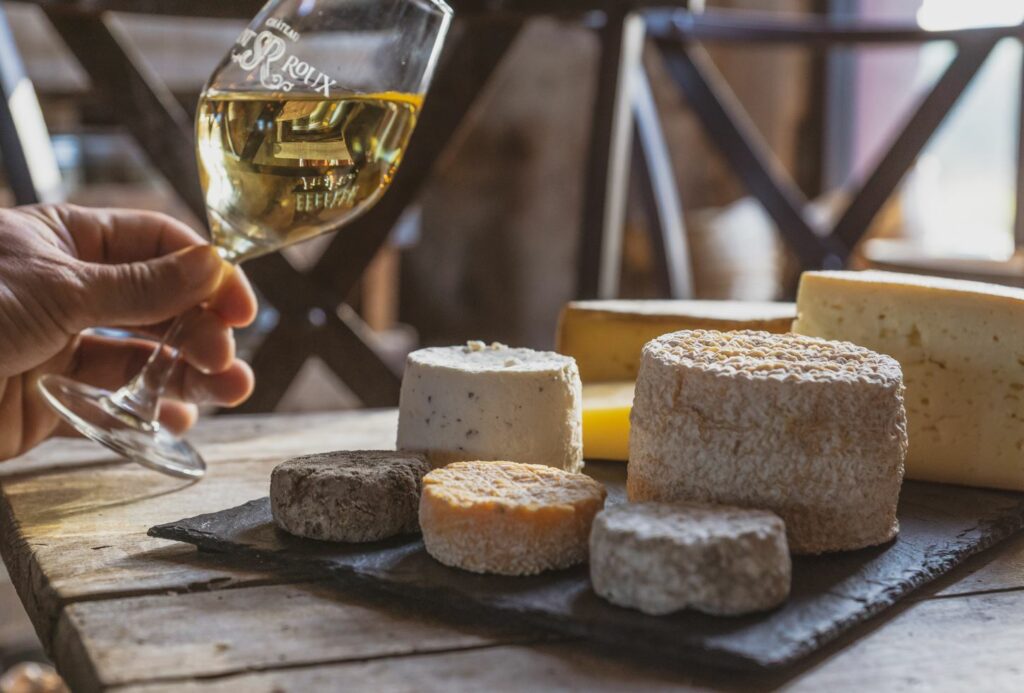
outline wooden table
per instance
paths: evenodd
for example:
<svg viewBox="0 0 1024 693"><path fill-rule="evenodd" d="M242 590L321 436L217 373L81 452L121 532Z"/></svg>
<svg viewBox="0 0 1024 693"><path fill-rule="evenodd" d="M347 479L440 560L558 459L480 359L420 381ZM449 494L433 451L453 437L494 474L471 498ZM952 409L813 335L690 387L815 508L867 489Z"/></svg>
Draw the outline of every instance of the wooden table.
<svg viewBox="0 0 1024 693"><path fill-rule="evenodd" d="M146 529L155 524L228 507L266 494L270 470L280 459L299 453L342 448L379 448L393 445L396 419L394 410L297 416L223 417L203 422L193 437L212 464L208 479L190 486L114 460L100 447L78 440L52 442L18 460L0 465L0 550L41 639L73 690L164 691L257 691L338 689L417 690L530 690L560 688L594 690L689 688L832 690L971 688L1024 689L1024 535L980 556L792 671L753 676L694 666L631 661L585 642L550 637L511 623L455 621L395 603L378 595L341 589L308 576L268 573L178 544L146 537Z"/></svg>

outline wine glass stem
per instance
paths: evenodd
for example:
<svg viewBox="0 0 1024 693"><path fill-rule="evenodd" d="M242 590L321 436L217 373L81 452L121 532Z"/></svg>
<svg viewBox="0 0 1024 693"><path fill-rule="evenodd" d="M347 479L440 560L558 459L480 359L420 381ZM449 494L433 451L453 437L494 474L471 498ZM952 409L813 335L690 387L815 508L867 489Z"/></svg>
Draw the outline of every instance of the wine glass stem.
<svg viewBox="0 0 1024 693"><path fill-rule="evenodd" d="M139 373L127 384L111 395L111 401L115 406L132 414L142 421L151 423L156 428L160 399L177 365L180 355L180 347L185 325L193 315L202 311L201 307L196 307L177 317L169 327L159 345L155 348Z"/></svg>

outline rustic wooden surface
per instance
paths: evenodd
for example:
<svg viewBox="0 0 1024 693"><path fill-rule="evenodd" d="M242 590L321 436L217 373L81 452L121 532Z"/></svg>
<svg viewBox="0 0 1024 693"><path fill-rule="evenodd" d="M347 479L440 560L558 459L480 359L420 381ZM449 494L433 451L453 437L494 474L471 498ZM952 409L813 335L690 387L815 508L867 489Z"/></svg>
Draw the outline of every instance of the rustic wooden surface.
<svg viewBox="0 0 1024 693"><path fill-rule="evenodd" d="M167 690L315 690L338 687L389 690L516 690L559 687L592 690L687 688L829 690L972 688L1019 690L1024 686L1024 664L1019 657L1024 625L1024 536L978 556L882 616L858 628L799 667L770 675L741 675L693 666L673 666L633 660L582 641L556 640L513 626L466 620L458 622L394 604L379 596L339 589L302 575L267 575L252 567L243 569L183 545L146 537L148 526L222 508L265 495L270 468L284 456L317 450L391 446L395 435L393 411L286 417L221 418L204 423L193 437L212 463L209 478L191 487L112 460L96 447L81 441L55 441L21 459L0 465L0 551L41 638L74 690L162 691Z"/></svg>

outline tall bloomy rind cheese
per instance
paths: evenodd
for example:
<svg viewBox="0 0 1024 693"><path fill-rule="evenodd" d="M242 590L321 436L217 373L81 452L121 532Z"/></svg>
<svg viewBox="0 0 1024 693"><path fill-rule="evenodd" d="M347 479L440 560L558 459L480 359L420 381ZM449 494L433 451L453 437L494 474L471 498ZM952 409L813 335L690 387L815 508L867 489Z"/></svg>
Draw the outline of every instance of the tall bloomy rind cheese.
<svg viewBox="0 0 1024 693"><path fill-rule="evenodd" d="M886 542L898 532L896 513L907 443L901 371L896 360L850 343L749 331L725 332L680 331L657 338L645 346L633 404L627 486L632 501L701 501L772 510L785 521L790 549L797 554L853 549Z"/></svg>
<svg viewBox="0 0 1024 693"><path fill-rule="evenodd" d="M895 357L902 366L906 387L906 405L911 445L906 465L908 478L1024 491L1024 290L965 281L871 271L867 272L809 272L802 275L798 296L799 316L793 327L796 332L827 338L844 339Z"/></svg>
<svg viewBox="0 0 1024 693"><path fill-rule="evenodd" d="M572 358L555 353L471 342L464 346L420 349L409 355L401 388L397 445L399 449L425 453L435 467L463 460L508 460L525 463L550 465L575 473L583 466L582 439L581 385L576 365Z"/></svg>
<svg viewBox="0 0 1024 693"><path fill-rule="evenodd" d="M635 380L640 364L641 349L646 342L663 334L684 329L759 330L775 333L788 332L796 315L795 304L789 303L695 300L598 300L571 302L562 310L556 337L556 351L575 357L583 382Z"/></svg>

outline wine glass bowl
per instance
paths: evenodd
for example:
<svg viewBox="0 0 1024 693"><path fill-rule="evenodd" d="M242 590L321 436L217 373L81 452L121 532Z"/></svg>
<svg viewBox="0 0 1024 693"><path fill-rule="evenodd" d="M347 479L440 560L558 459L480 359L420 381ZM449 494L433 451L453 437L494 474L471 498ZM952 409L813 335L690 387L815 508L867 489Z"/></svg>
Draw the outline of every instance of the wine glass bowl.
<svg viewBox="0 0 1024 693"><path fill-rule="evenodd" d="M197 153L213 242L227 259L237 260L268 252L343 225L373 205L389 185L413 131L452 12L443 3L422 0L285 0L268 5L243 33L211 77L201 98L196 121Z"/></svg>
<svg viewBox="0 0 1024 693"><path fill-rule="evenodd" d="M340 227L374 204L389 184L407 146L423 99L419 95L391 92L367 95L344 94L328 100L317 94L289 94L280 99L272 94L209 91L203 95L197 118L197 149L207 201L212 240L227 260L238 261L288 245Z"/></svg>
<svg viewBox="0 0 1024 693"><path fill-rule="evenodd" d="M201 95L196 120L196 138L200 180L205 196L212 243L223 259L234 264L342 227L375 204L389 186L407 148L452 17L451 9L441 0L272 0L259 12L215 70ZM200 478L206 471L201 455L185 440L162 428L157 418L160 396L178 360L178 347L186 317L178 317L139 375L114 393L53 374L39 380L39 390L60 415L84 435L141 464L177 477Z"/></svg>

